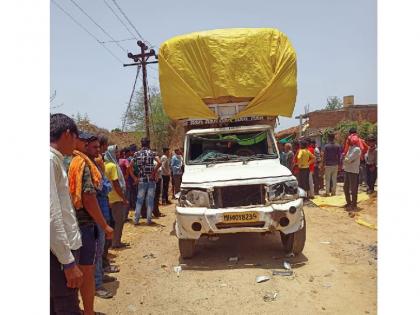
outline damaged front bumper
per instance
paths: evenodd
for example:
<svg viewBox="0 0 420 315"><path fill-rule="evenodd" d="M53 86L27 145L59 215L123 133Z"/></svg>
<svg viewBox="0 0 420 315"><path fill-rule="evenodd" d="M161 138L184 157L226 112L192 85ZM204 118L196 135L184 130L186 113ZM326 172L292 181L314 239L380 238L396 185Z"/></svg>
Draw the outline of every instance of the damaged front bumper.
<svg viewBox="0 0 420 315"><path fill-rule="evenodd" d="M266 206L255 206L232 208L215 209L196 207L176 207L176 234L179 239L197 239L204 234L210 235L239 233L248 232L258 232L262 233L267 232L281 231L285 234L293 233L303 228L304 222L303 203L303 199L301 198L282 204L273 204ZM226 212L232 215L238 214L239 215L244 214L253 215L255 219L250 222L226 222L225 217Z"/></svg>

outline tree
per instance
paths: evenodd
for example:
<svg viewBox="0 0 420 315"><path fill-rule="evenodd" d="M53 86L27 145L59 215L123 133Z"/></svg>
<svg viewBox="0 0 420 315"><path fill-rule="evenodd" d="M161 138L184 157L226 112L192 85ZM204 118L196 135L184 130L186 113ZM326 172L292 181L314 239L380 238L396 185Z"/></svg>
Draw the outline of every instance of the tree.
<svg viewBox="0 0 420 315"><path fill-rule="evenodd" d="M112 132L121 132L123 131L119 128L115 128L110 131Z"/></svg>
<svg viewBox="0 0 420 315"><path fill-rule="evenodd" d="M334 110L339 109L343 107L343 103L341 99L336 96L332 96L327 98L327 104L325 108L327 110Z"/></svg>
<svg viewBox="0 0 420 315"><path fill-rule="evenodd" d="M170 144L173 133L173 124L164 111L160 91L156 88L151 88L149 95L149 109L150 137L152 148L160 151L164 146L168 146ZM126 122L127 130L140 132L143 136L145 134L144 113L143 92L141 91L136 93L135 99L127 113Z"/></svg>
<svg viewBox="0 0 420 315"><path fill-rule="evenodd" d="M376 138L377 134L377 123L373 123L366 121L343 121L338 124L335 128L339 135L339 137L338 141L342 142L343 143L346 138L347 138L349 134L349 130L352 128L356 128L358 134L362 139L366 139L369 134L373 134Z"/></svg>

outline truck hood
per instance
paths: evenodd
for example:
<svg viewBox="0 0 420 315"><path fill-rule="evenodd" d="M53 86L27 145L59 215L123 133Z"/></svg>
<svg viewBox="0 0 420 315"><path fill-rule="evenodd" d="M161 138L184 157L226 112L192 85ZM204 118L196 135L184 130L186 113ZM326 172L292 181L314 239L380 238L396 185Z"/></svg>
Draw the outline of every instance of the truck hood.
<svg viewBox="0 0 420 315"><path fill-rule="evenodd" d="M289 169L280 164L279 159L269 159L265 160L260 160L250 161L246 164L239 162L224 163L209 165L207 168L206 165L186 165L185 172L182 179L182 187L208 187L247 184L269 184L294 179L296 178L291 173Z"/></svg>

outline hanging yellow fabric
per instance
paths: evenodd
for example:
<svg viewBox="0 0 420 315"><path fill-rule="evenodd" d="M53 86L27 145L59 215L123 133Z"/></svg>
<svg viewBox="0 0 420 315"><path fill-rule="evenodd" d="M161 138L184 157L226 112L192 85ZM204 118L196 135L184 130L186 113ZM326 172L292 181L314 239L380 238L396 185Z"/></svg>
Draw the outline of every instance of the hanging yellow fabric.
<svg viewBox="0 0 420 315"><path fill-rule="evenodd" d="M165 110L168 116L173 119L199 118L206 119L213 119L217 118L214 112L206 105L205 100L227 97L251 99L247 106L239 113L238 117L252 116L284 116L291 117L294 109L297 91L296 82L296 55L294 50L286 36L276 29L263 28L253 29L243 28L241 29L225 29L193 33L175 37L163 43L159 51L159 76L161 93Z"/></svg>

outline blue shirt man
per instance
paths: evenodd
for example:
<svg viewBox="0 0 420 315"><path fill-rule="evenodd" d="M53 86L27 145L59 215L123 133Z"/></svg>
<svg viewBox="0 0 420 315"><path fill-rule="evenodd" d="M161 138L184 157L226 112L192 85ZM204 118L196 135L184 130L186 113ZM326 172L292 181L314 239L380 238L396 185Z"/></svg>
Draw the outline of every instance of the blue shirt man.
<svg viewBox="0 0 420 315"><path fill-rule="evenodd" d="M178 149L177 151L176 149L175 153L171 159L170 165L172 170L173 175L182 175L182 171L183 161L182 157Z"/></svg>

